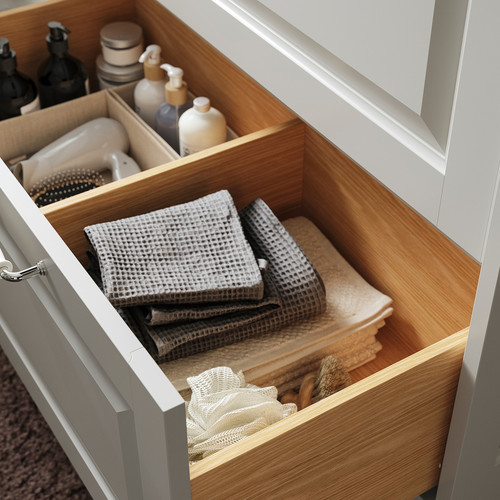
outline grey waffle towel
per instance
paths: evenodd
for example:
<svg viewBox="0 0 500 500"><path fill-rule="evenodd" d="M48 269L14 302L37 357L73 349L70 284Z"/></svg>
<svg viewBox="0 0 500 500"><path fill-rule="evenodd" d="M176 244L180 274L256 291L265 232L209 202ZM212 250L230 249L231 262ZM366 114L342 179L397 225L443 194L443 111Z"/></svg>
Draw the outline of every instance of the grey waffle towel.
<svg viewBox="0 0 500 500"><path fill-rule="evenodd" d="M259 266L243 232L239 217L230 194L224 190L187 203L129 218L88 226L84 230L99 264L104 294L115 307L128 307L149 304L172 304L203 303L248 300L262 300L264 292L264 284Z"/></svg>
<svg viewBox="0 0 500 500"><path fill-rule="evenodd" d="M239 213L245 234L257 258L265 259L270 264L264 278L271 281L280 299L281 307L272 309L265 315L252 314L247 311L195 322L156 326L148 325L135 313L136 326L134 330L156 360L161 362L191 355L243 340L252 336L271 332L294 322L306 319L324 311L326 307L325 289L322 280L305 254L269 208L261 199L257 199Z"/></svg>
<svg viewBox="0 0 500 500"><path fill-rule="evenodd" d="M137 313L140 318L140 320L151 326L165 325L182 322L191 322L199 320L205 320L242 311L253 311L254 314L260 312L261 314L280 306L281 303L279 294L272 281L266 279L264 273L264 297L260 300L247 300L213 303L207 303L180 305L154 305L141 307Z"/></svg>

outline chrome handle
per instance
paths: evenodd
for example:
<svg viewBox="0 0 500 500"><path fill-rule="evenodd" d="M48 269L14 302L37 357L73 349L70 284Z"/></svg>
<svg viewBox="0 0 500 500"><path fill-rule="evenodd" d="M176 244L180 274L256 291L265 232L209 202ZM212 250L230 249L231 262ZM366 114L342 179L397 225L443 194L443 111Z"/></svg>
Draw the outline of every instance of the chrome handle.
<svg viewBox="0 0 500 500"><path fill-rule="evenodd" d="M46 269L45 265L43 261L39 261L36 265L23 270L17 271L13 271L13 267L11 262L5 259L5 258L0 248L0 278L7 281L12 282L19 282L30 278L38 275L43 276L46 274Z"/></svg>

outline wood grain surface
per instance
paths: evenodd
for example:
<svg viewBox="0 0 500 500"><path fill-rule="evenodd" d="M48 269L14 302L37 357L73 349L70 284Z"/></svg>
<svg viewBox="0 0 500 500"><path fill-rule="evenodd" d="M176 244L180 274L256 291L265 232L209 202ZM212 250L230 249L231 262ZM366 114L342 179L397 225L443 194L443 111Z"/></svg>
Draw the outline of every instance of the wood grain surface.
<svg viewBox="0 0 500 500"><path fill-rule="evenodd" d="M161 166L50 205L41 210L82 263L86 264L86 252L88 245L83 233L83 228L88 225L135 215L189 201L221 189L228 189L240 209L257 197L261 197L281 218L297 215L300 210L302 187L302 158L304 135L304 124L297 119L285 124L274 126L193 155L173 161Z"/></svg>
<svg viewBox="0 0 500 500"><path fill-rule="evenodd" d="M306 128L303 205L305 214L313 220L340 252L367 281L394 300L394 313L378 337L384 348L377 359L353 373L353 378L357 380L468 326L470 322L480 268L479 264L463 252L446 237L368 174L313 130Z"/></svg>
<svg viewBox="0 0 500 500"><path fill-rule="evenodd" d="M236 499L296 499L335 500L412 499L434 486L437 481L467 333L462 331L415 354L327 398L228 448L222 453L214 454L191 467L192 498L201 500Z"/></svg>

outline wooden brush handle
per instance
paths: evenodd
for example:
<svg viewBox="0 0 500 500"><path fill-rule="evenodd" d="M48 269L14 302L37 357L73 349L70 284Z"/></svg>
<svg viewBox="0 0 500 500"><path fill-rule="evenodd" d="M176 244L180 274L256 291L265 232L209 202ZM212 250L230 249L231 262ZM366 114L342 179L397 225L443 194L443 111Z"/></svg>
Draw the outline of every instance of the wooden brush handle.
<svg viewBox="0 0 500 500"><path fill-rule="evenodd" d="M301 384L299 391L299 400L300 410L310 405L312 401L312 393L315 385L316 373L308 373L304 378Z"/></svg>
<svg viewBox="0 0 500 500"><path fill-rule="evenodd" d="M283 404L291 403L295 403L299 410L298 395L294 390L288 390L281 396L280 401Z"/></svg>

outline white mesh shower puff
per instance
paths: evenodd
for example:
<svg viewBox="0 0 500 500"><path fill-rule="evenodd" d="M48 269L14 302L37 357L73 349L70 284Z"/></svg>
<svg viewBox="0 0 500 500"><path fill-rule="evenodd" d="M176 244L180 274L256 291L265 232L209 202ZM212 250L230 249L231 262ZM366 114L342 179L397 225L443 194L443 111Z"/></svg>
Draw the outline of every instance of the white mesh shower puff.
<svg viewBox="0 0 500 500"><path fill-rule="evenodd" d="M278 391L274 386L262 388L246 383L242 373L235 374L229 367L217 367L206 371L197 376L187 378L192 393L192 397L186 408L189 460L192 462L205 457L256 432L261 429L297 411L296 405L292 403L282 405L277 399Z"/></svg>

